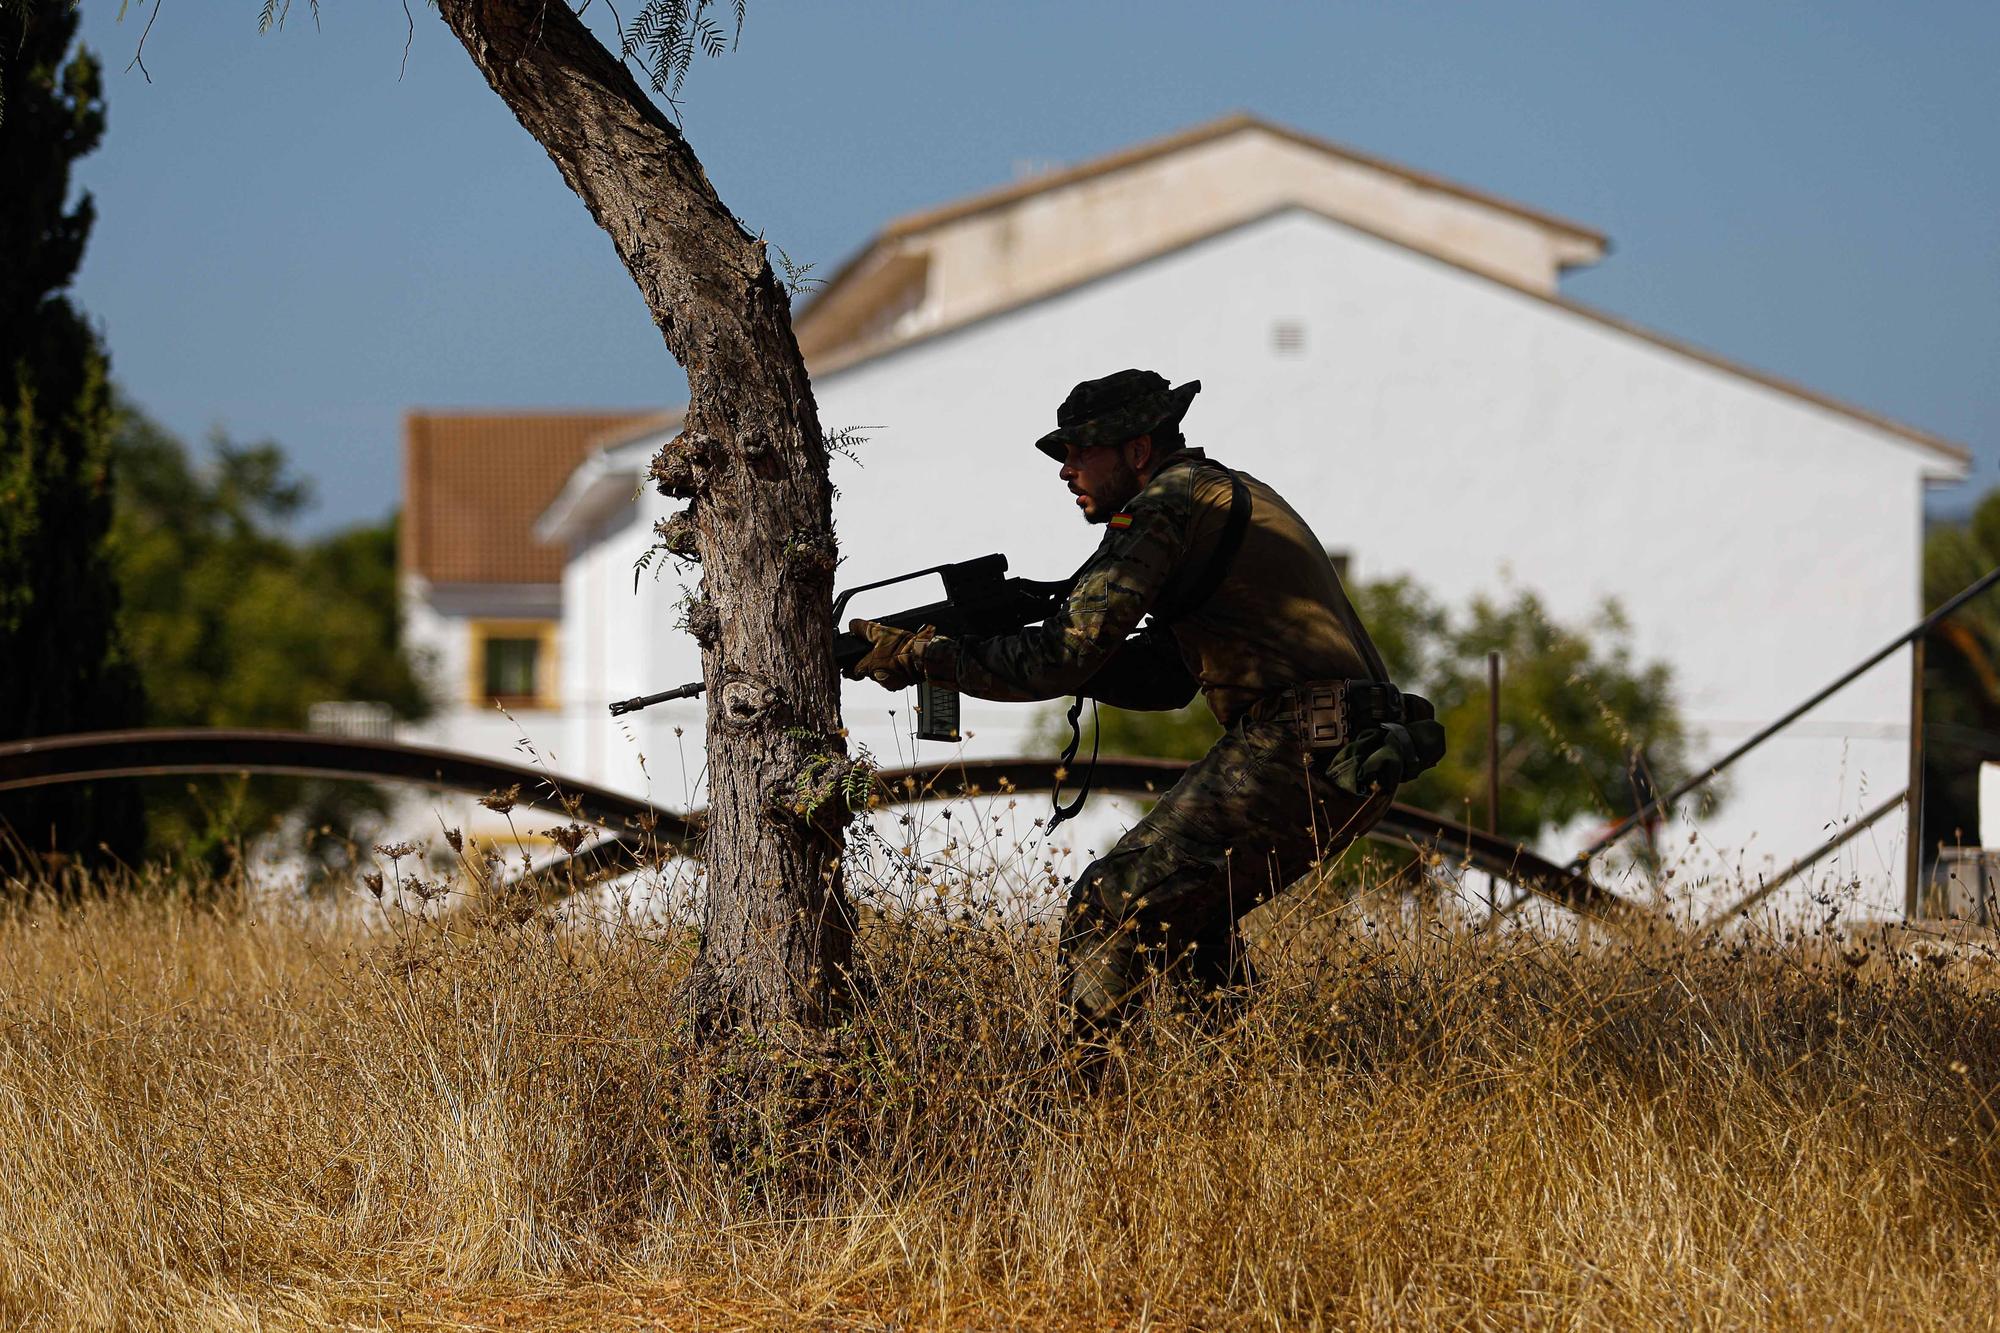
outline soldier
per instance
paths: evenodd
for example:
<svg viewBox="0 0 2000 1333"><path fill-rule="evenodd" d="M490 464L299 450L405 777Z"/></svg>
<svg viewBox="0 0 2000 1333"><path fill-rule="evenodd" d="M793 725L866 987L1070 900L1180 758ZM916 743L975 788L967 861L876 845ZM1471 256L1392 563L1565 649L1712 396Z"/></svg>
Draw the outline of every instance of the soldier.
<svg viewBox="0 0 2000 1333"><path fill-rule="evenodd" d="M1178 974L1204 992L1248 980L1237 921L1259 902L1342 850L1380 817L1398 784L1443 755L1442 733L1424 701L1398 693L1345 595L1330 559L1304 520L1271 487L1188 448L1178 426L1199 388L1134 368L1075 386L1037 447L1055 461L1085 520L1107 529L1058 613L1043 624L998 637L957 639L860 620L849 627L874 645L849 674L899 690L927 676L984 699L1031 702L1073 693L1127 709L1175 709L1201 692L1225 733L1109 852L1086 868L1072 886L1061 937L1065 999L1082 1036L1101 1036L1116 1025L1153 972Z"/></svg>

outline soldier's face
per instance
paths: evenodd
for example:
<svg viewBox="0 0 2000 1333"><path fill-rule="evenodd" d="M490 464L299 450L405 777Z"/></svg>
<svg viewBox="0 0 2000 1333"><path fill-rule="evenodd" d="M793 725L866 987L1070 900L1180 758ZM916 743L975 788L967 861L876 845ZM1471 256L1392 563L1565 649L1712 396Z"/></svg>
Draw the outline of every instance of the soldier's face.
<svg viewBox="0 0 2000 1333"><path fill-rule="evenodd" d="M1088 523L1101 524L1123 508L1142 488L1142 479L1126 455L1131 446L1086 445L1068 445L1060 474Z"/></svg>

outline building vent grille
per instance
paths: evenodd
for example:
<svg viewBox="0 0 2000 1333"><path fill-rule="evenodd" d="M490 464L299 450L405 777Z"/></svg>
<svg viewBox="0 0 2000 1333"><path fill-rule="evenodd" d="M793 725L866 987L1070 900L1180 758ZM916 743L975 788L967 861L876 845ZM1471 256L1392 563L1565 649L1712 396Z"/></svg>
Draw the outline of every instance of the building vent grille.
<svg viewBox="0 0 2000 1333"><path fill-rule="evenodd" d="M1271 336L1273 350L1280 355L1298 355L1304 351L1306 338L1304 325L1298 321L1282 320L1273 323Z"/></svg>

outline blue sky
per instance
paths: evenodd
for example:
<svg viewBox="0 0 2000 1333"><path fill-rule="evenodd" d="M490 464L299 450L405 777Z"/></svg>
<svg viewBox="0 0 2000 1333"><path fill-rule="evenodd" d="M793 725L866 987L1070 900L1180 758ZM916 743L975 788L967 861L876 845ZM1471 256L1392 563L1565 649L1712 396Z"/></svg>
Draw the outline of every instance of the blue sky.
<svg viewBox="0 0 2000 1333"><path fill-rule="evenodd" d="M1973 447L1974 482L1933 498L1934 512L1954 513L2000 479L2000 10L1994 3L1500 0L1232 4L753 0L739 50L695 67L682 98L684 128L727 204L794 257L828 273L889 217L1008 181L1021 163L1075 162L1239 108L1577 220L1610 233L1613 254L1564 286L1575 298ZM400 4L323 0L318 26L300 0L283 32L257 34L258 0L165 4L143 49L152 82L128 66L149 9L84 0L84 37L107 61L108 137L77 172L101 213L75 294L104 329L118 380L141 405L192 441L214 429L283 443L321 496L307 530L382 516L397 503L400 415L406 407L641 406L679 401L683 382L607 241L430 11L415 0L412 43Z"/></svg>

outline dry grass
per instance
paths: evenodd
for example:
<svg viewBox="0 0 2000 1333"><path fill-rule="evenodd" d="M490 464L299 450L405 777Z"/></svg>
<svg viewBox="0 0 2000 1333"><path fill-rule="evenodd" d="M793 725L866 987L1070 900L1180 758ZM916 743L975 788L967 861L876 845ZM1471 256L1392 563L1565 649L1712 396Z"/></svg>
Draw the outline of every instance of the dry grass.
<svg viewBox="0 0 2000 1333"><path fill-rule="evenodd" d="M1048 1045L1050 951L1045 932L957 907L881 910L867 924L868 1000L836 1043L793 1053L816 1106L739 1107L751 1148L717 1161L701 1116L700 1083L734 1055L695 1046L672 995L688 951L683 932L637 921L466 916L449 929L412 917L203 906L157 895L18 909L0 919L0 1318L9 1327L147 1328L1156 1327L1962 1327L2000 1324L1992 1090L2000 1076L2000 998L1966 968L1905 963L1816 938L1749 949L1476 937L1428 917L1295 916L1269 926L1270 980L1226 1030L1157 1011L1105 1086L1091 1090Z"/></svg>

